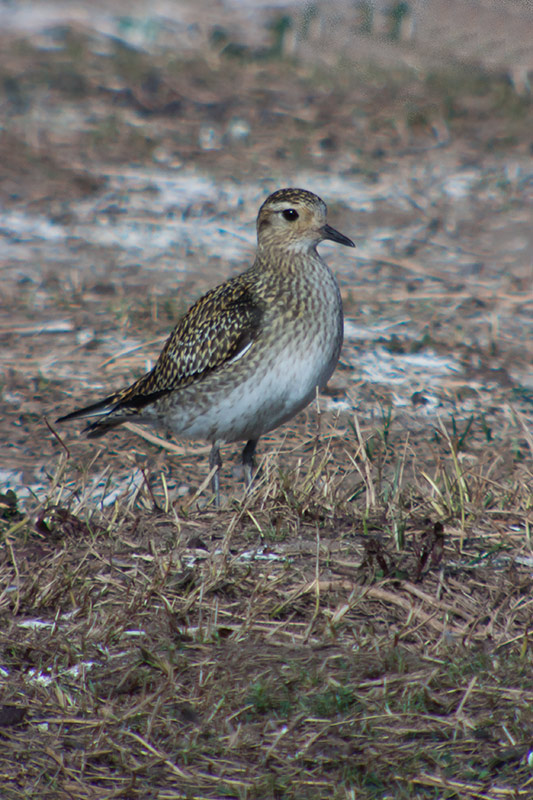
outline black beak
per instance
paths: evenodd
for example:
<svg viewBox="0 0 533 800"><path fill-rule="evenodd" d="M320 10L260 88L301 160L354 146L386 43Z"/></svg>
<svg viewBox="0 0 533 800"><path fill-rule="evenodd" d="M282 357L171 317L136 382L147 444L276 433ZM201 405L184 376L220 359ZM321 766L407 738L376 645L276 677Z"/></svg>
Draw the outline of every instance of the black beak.
<svg viewBox="0 0 533 800"><path fill-rule="evenodd" d="M355 247L353 241L332 227L327 223L322 230L323 236L324 239L333 241L346 246Z"/></svg>

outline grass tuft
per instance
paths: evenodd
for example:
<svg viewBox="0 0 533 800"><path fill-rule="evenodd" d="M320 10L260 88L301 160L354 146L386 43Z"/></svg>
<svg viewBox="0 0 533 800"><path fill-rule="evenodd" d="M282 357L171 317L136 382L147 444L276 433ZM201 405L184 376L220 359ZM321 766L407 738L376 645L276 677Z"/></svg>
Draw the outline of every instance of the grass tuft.
<svg viewBox="0 0 533 800"><path fill-rule="evenodd" d="M461 454L487 439L471 420L437 428L442 442L434 474L419 472L412 437L402 434L388 413L375 431L352 419L351 440L336 427L293 447L289 435L262 462L254 491L241 501L231 499L219 513L171 496L166 482L141 481L133 493L106 506L93 500L90 476L100 457L80 470L66 451L59 454L46 498L24 515L14 494L2 496L1 528L3 540L0 652L3 677L0 716L4 739L0 760L4 798L74 794L78 797L334 797L433 796L528 797L531 780L527 759L531 738L531 568L526 526L532 508L519 462L514 482L493 480L489 463L464 465ZM25 765L24 787L21 791L20 763ZM370 455L368 441L380 443ZM100 477L114 483L104 468Z"/></svg>

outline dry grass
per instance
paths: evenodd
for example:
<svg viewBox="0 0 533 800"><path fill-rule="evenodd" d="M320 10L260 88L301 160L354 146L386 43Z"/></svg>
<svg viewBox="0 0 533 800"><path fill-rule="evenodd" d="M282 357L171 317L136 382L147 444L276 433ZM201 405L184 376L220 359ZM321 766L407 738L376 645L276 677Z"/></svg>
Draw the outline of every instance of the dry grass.
<svg viewBox="0 0 533 800"><path fill-rule="evenodd" d="M520 460L500 484L485 466L463 469L449 431L442 427L442 449L437 470L413 483L399 479L412 468L415 451L393 425L379 459L368 443L383 431L366 431L355 421L351 437L333 427L293 448L289 442L264 458L255 493L217 513L188 499L172 503L158 481L98 510L65 453L59 459L47 500L25 517L4 497L0 654L3 668L0 771L3 797L152 798L450 797L531 798L533 779L527 760L533 734L531 670L531 474Z"/></svg>

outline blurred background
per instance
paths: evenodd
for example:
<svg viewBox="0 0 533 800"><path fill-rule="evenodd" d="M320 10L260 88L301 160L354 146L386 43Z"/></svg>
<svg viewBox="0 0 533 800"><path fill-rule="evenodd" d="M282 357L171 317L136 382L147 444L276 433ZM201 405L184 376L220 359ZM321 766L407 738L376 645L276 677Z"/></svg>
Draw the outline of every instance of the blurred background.
<svg viewBox="0 0 533 800"><path fill-rule="evenodd" d="M206 289L242 269L254 255L256 210L271 190L292 184L317 192L328 203L331 223L358 243L353 254L327 244L321 249L340 280L347 316L345 349L325 405L342 413L357 410L368 425L389 406L405 430L424 435L438 414L483 420L487 430L505 429L511 401L526 415L531 411L533 124L531 81L533 70L533 6L525 0L452 0L291 2L246 0L153 0L149 2L0 2L0 265L2 272L0 325L2 414L0 437L6 461L1 477L7 487L38 492L46 476L45 462L58 446L43 428L42 411L52 418L115 387L148 369L177 317Z"/></svg>

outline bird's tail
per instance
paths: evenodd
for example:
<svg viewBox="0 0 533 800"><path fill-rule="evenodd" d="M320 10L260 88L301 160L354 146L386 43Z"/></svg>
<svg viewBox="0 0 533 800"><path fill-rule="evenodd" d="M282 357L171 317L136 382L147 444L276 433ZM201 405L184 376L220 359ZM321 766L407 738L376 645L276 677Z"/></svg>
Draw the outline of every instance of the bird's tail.
<svg viewBox="0 0 533 800"><path fill-rule="evenodd" d="M74 411L55 420L60 423L77 419L96 418L82 431L90 438L96 438L101 436L111 429L127 421L134 416L141 417L143 409L164 395L168 393L169 389L153 389L152 373L148 373L130 386L88 406Z"/></svg>
<svg viewBox="0 0 533 800"><path fill-rule="evenodd" d="M57 419L56 422L61 423L77 419L95 418L93 422L89 423L83 432L87 434L88 438L96 438L103 435L109 430L119 425L125 421L127 414L117 414L120 408L120 394L114 394L102 400L80 409L74 411Z"/></svg>

